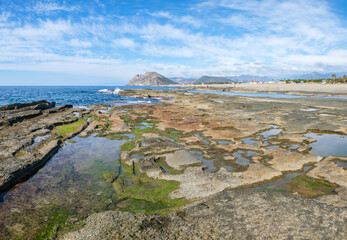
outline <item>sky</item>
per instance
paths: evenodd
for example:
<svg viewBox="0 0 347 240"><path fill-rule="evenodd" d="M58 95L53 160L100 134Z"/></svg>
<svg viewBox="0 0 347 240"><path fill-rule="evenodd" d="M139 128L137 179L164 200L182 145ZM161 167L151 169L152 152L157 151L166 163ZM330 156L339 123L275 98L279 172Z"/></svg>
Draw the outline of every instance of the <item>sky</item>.
<svg viewBox="0 0 347 240"><path fill-rule="evenodd" d="M208 0L204 1L190 0L148 0L144 1L136 0L39 0L0 0L0 85L124 85L136 74L155 71L167 77L197 78L203 75L222 76L252 75L282 77L313 72L347 72L347 0L328 1L324 0Z"/></svg>

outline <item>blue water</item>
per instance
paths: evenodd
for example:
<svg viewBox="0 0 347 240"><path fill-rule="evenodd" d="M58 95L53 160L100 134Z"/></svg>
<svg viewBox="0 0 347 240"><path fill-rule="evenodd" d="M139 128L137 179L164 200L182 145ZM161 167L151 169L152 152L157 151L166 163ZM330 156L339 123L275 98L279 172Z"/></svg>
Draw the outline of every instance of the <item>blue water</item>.
<svg viewBox="0 0 347 240"><path fill-rule="evenodd" d="M50 102L55 101L57 106L65 104L71 104L75 106L80 106L98 104L123 105L141 103L151 103L158 102L158 99L143 99L126 96L122 97L116 94L111 94L103 92L99 92L99 90L106 89L113 90L117 88L122 89L144 89L148 88L162 90L171 90L174 88L164 87L132 86L121 86L117 87L105 86L8 86L4 87L0 86L0 106L15 103L22 103L42 100L46 100Z"/></svg>
<svg viewBox="0 0 347 240"><path fill-rule="evenodd" d="M116 94L111 94L104 92L99 92L99 90L106 89L113 90L117 88L122 89L144 89L167 90L173 90L178 88L170 87L136 86L68 86L0 86L0 106L15 103L22 103L42 100L46 100L50 102L55 101L57 106L65 104L71 104L75 106L81 106L97 104L124 105L128 104L153 103L160 101L154 98L148 99L143 99L126 96L122 97ZM307 96L291 95L287 94L267 93L232 92L214 91L203 91L191 90L187 92L206 93L242 96L259 97L282 98L292 98L309 97ZM347 97L338 97L316 96L314 97L347 99Z"/></svg>

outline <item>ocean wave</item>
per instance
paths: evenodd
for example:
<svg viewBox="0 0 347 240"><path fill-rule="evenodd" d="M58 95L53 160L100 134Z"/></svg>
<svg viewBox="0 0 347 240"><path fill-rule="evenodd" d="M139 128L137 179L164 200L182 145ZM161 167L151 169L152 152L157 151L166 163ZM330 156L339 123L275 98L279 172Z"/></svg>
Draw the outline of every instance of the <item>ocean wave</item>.
<svg viewBox="0 0 347 240"><path fill-rule="evenodd" d="M105 94L117 94L122 90L118 88L113 89L115 90L106 89L102 89L97 91L98 93Z"/></svg>
<svg viewBox="0 0 347 240"><path fill-rule="evenodd" d="M116 88L113 92L113 94L118 94L121 90L122 89Z"/></svg>
<svg viewBox="0 0 347 240"><path fill-rule="evenodd" d="M106 89L100 89L102 90L98 90L98 92L107 93L111 91L112 90Z"/></svg>

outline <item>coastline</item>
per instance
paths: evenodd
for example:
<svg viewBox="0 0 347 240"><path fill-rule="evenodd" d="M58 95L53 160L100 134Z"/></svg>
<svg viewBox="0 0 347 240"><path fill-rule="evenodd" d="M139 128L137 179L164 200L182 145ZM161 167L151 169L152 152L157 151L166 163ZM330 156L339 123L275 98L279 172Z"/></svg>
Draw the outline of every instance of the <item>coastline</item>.
<svg viewBox="0 0 347 240"><path fill-rule="evenodd" d="M276 83L250 84L245 83L239 84L212 84L190 85L192 84L184 85L164 85L167 86L176 87L189 89L193 89L203 91L223 91L246 92L252 92L275 93L296 95L317 96L340 96L347 97L347 84L327 84L305 83L296 84Z"/></svg>

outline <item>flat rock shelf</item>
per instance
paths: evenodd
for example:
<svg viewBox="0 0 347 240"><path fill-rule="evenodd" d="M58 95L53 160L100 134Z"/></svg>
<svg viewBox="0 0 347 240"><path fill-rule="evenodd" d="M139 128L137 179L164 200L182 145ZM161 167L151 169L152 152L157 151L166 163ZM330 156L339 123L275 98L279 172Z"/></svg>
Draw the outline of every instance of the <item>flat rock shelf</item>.
<svg viewBox="0 0 347 240"><path fill-rule="evenodd" d="M340 98L300 97L278 99L259 96L241 96L187 92L183 90L178 91L133 89L120 91L121 97L167 99L160 102L135 105L113 106L100 104L81 108L74 108L70 105L55 107L53 103L42 101L24 105L5 106L0 108L0 188L0 239L229 239L347 239L347 168L347 141L347 99Z"/></svg>

